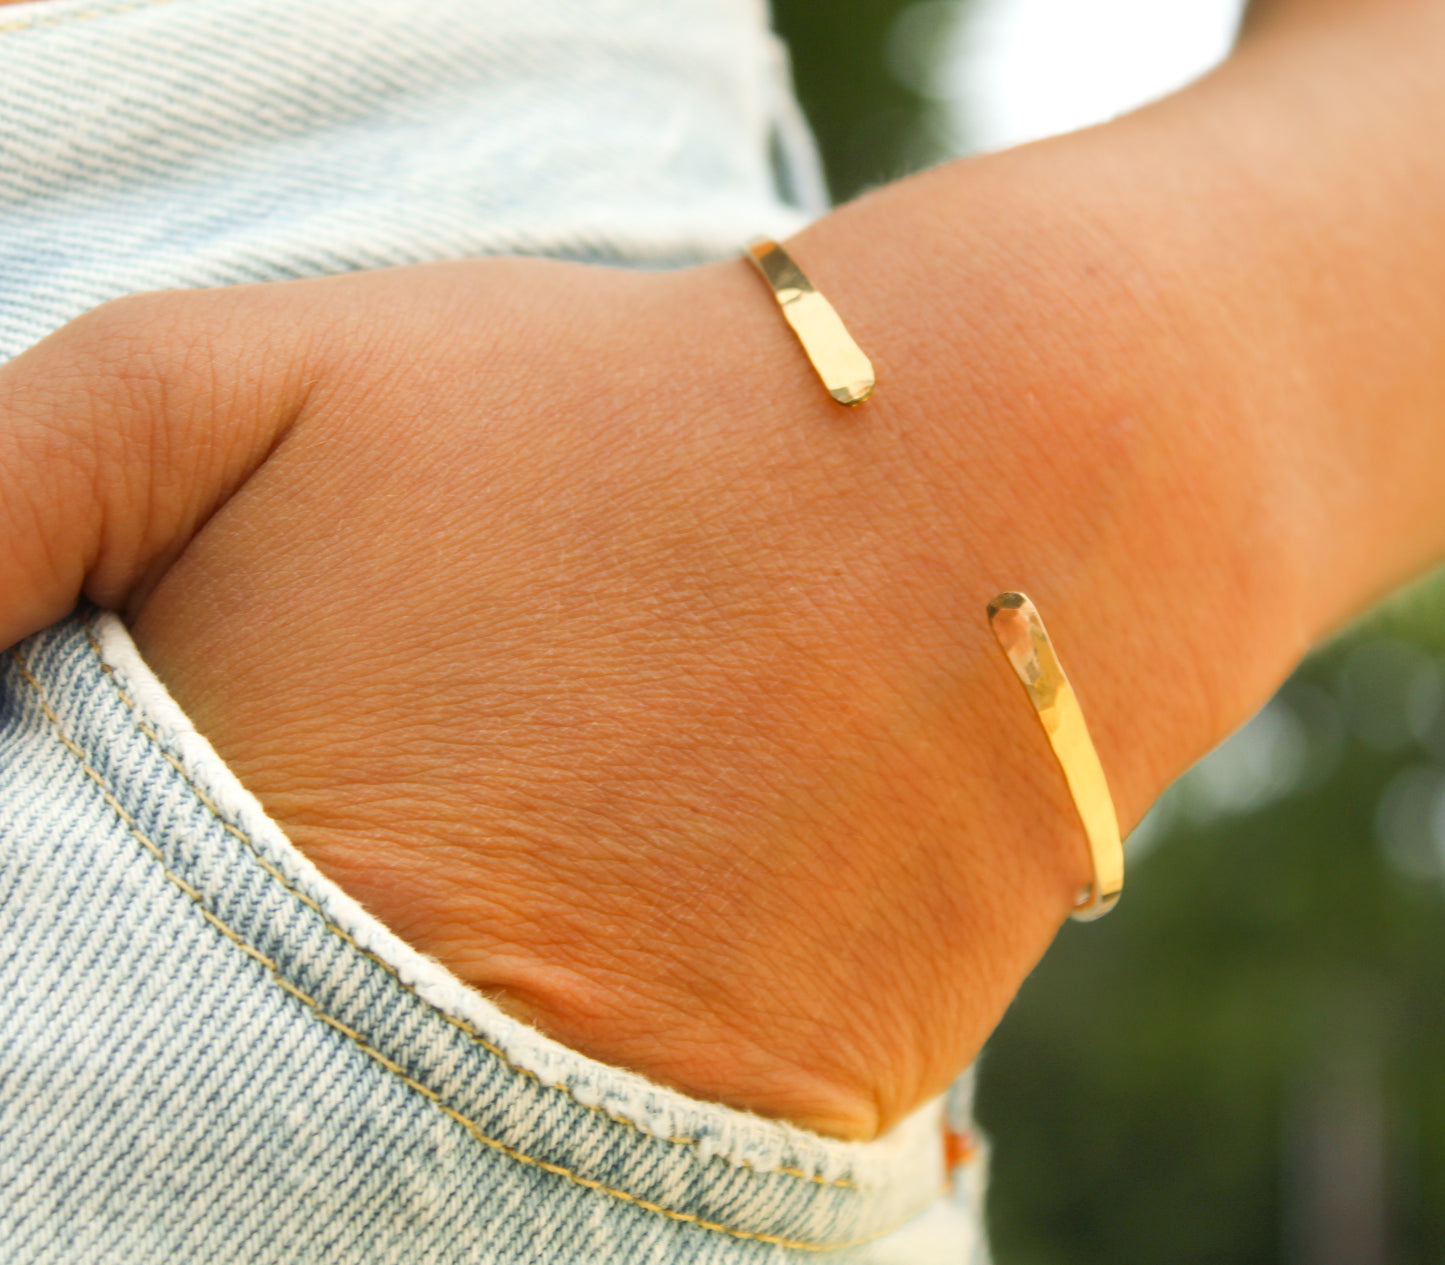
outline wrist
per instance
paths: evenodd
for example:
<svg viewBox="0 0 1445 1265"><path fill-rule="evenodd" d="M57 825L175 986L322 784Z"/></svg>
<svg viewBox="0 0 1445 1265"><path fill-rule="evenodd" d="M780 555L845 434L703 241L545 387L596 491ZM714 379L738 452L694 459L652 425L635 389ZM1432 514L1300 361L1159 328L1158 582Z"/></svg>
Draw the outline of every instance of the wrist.
<svg viewBox="0 0 1445 1265"><path fill-rule="evenodd" d="M1092 134L945 168L862 200L810 228L792 244L803 265L836 303L879 368L879 388L866 409L929 475L929 515L953 583L980 606L999 589L1022 588L1037 600L1070 666L1127 828L1169 782L1255 710L1306 647L1306 533L1300 528L1314 491L1282 465L1275 415L1251 397L1257 360L1244 361L1218 300L1219 250L1204 224L1179 226L1172 200L1127 169L1131 161L1169 181L1149 151ZM939 240L938 207L967 207L948 228L946 247L930 251L919 244ZM964 628L976 613L961 603L955 617Z"/></svg>

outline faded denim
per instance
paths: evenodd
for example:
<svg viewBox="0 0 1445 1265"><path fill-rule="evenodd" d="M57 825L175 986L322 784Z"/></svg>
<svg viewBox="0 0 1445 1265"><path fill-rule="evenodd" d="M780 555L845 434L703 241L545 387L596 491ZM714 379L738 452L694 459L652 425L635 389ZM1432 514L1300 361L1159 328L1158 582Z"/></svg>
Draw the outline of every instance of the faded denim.
<svg viewBox="0 0 1445 1265"><path fill-rule="evenodd" d="M845 1144L677 1094L578 1055L522 1025L400 941L313 868L199 736L140 659L118 619L86 610L0 657L0 1262L330 1264L836 1261L925 1265L982 1261L979 1161L945 1172L943 1121L967 1131L967 1086L870 1145ZM785 234L804 220L819 187L764 12L749 0L287 0L57 1L0 8L0 357L13 355L94 303L132 290L267 280L479 253L524 252L658 267L726 255L751 233Z"/></svg>

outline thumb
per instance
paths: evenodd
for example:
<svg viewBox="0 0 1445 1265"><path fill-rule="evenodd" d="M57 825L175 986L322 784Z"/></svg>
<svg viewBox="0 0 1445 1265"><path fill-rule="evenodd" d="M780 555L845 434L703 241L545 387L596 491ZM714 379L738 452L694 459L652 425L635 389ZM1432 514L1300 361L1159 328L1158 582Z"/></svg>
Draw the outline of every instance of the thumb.
<svg viewBox="0 0 1445 1265"><path fill-rule="evenodd" d="M119 609L138 603L209 517L260 466L286 434L304 406L308 376L305 342L295 321L281 321L271 286L164 292L115 300L79 318L0 368L0 646L7 646L69 613L82 594L101 606Z"/></svg>

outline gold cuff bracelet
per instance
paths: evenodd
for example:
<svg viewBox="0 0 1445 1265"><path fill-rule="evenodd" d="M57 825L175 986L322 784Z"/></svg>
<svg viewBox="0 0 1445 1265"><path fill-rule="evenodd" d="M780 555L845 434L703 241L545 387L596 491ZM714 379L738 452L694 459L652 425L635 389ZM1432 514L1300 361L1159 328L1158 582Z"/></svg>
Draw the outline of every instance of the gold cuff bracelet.
<svg viewBox="0 0 1445 1265"><path fill-rule="evenodd" d="M783 314L832 397L843 405L858 405L873 392L875 377L871 363L852 338L834 308L814 287L786 251L775 241L760 238L749 243L745 253L770 286Z"/></svg>
<svg viewBox="0 0 1445 1265"><path fill-rule="evenodd" d="M1051 641L1033 603L1022 593L1006 592L996 596L987 608L991 628L1030 698L1064 776L1089 843L1094 879L1078 896L1071 917L1091 921L1109 912L1118 900L1123 886L1124 857L1117 817L1105 776L1074 692L1059 663Z"/></svg>
<svg viewBox="0 0 1445 1265"><path fill-rule="evenodd" d="M1033 603L1023 594L1008 591L997 596L987 607L991 628L1027 692L1064 776L1089 844L1093 881L1078 894L1071 917L1091 921L1111 911L1122 893L1124 858L1117 816L1101 764L1076 697ZM771 239L757 239L749 244L745 253L770 286L784 315L831 396L844 405L857 405L868 398L876 384L872 365L850 335L834 308L813 286L785 250Z"/></svg>

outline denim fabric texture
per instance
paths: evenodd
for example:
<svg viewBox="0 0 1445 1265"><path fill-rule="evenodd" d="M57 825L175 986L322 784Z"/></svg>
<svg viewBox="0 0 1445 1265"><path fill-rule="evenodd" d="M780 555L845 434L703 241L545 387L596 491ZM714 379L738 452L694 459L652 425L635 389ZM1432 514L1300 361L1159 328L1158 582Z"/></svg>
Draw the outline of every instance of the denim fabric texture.
<svg viewBox="0 0 1445 1265"><path fill-rule="evenodd" d="M113 616L85 610L0 656L0 1261L102 1263L666 1263L836 1260L854 1265L960 1265L982 1261L980 1161L945 1170L943 1121L967 1132L968 1083L871 1144L846 1144L681 1095L581 1056L519 1023L398 939L312 867L188 723ZM751 0L288 0L155 0L145 3L50 0L0 9L0 358L11 356L93 304L133 290L268 280L480 253L528 253L656 267L724 256L752 233L783 234L802 223L819 186L765 11Z"/></svg>
<svg viewBox="0 0 1445 1265"><path fill-rule="evenodd" d="M731 253L751 234L786 235L807 218L779 197L774 156L780 153L803 211L820 210L821 181L787 85L784 52L769 31L760 0L104 0L41 0L0 9L0 359L104 299L139 290L273 280L479 254L528 254L650 266L688 263Z"/></svg>

